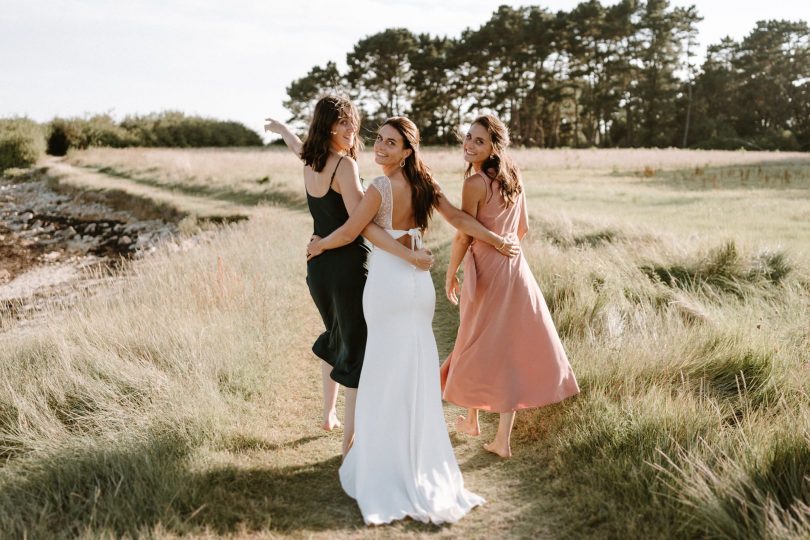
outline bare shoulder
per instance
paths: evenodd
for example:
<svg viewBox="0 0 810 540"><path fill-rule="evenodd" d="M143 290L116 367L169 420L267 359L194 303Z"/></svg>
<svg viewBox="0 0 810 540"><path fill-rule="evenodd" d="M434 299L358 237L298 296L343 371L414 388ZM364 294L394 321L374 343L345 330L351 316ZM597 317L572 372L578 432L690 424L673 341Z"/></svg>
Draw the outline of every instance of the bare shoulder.
<svg viewBox="0 0 810 540"><path fill-rule="evenodd" d="M486 193L486 187L489 179L480 171L469 176L464 179L463 188L464 191L475 195L482 195Z"/></svg>
<svg viewBox="0 0 810 540"><path fill-rule="evenodd" d="M353 174L358 172L359 170L356 160L349 156L343 156L337 159L341 160L338 165L338 171L344 173Z"/></svg>
<svg viewBox="0 0 810 540"><path fill-rule="evenodd" d="M336 159L340 160L339 161L336 166L335 173L335 179L339 182L359 182L359 170L355 160L348 156L344 156Z"/></svg>

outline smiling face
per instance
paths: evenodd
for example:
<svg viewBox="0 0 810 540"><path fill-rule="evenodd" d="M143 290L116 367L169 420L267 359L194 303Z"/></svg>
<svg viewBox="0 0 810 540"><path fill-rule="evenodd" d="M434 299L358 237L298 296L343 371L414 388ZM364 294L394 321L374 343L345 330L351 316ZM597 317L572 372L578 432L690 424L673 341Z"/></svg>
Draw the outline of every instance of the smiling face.
<svg viewBox="0 0 810 540"><path fill-rule="evenodd" d="M374 146L375 158L375 162L384 168L389 167L391 168L396 167L413 152L410 148L405 148L404 139L397 129L387 124L382 126L378 131Z"/></svg>
<svg viewBox="0 0 810 540"><path fill-rule="evenodd" d="M493 154L493 146L491 137L487 129L480 124L474 123L467 132L463 146L464 154L464 160L476 166L481 164Z"/></svg>
<svg viewBox="0 0 810 540"><path fill-rule="evenodd" d="M346 152L354 146L358 129L357 125L350 116L343 115L333 124L330 131L331 135L330 140L332 147L342 152Z"/></svg>

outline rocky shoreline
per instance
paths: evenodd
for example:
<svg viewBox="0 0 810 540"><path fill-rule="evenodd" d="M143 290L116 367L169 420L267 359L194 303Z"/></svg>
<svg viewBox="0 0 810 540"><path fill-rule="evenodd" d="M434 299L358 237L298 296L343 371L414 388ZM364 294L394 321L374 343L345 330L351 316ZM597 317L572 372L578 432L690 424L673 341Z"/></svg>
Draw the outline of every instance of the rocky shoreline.
<svg viewBox="0 0 810 540"><path fill-rule="evenodd" d="M172 239L179 232L177 223L157 219L143 220L124 210L114 208L97 200L85 201L78 194L61 193L40 170L8 171L0 180L0 314L11 314L16 319L37 311L53 301L61 302L93 284L106 270L119 267L123 261L141 257L155 250L158 244ZM100 272L87 272L96 268Z"/></svg>

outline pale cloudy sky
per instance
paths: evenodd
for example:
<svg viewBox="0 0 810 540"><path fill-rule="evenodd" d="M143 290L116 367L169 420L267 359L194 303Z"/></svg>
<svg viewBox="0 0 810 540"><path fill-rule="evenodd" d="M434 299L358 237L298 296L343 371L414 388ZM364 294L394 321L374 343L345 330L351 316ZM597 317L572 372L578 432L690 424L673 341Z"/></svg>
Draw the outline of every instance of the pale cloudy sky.
<svg viewBox="0 0 810 540"><path fill-rule="evenodd" d="M363 0L338 2L326 0L271 1L157 0L0 0L0 117L24 115L43 122L57 115L70 116L110 111L117 119L131 113L144 113L169 109L242 122L259 132L265 115L289 116L282 106L286 86L311 68L331 60L344 65L346 54L360 38L394 26L437 35L458 36L464 28L481 26L499 5L540 5L552 11L572 9L577 0L547 0L540 2L468 0ZM691 1L671 0L671 5L696 5L704 20L699 26L701 46L717 42L726 34L738 40L751 30L758 19L810 20L810 0L731 0Z"/></svg>

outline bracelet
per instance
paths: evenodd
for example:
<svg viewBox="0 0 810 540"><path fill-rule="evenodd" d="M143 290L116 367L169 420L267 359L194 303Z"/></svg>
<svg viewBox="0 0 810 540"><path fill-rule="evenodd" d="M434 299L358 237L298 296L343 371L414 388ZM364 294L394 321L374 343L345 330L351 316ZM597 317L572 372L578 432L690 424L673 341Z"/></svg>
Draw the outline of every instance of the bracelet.
<svg viewBox="0 0 810 540"><path fill-rule="evenodd" d="M506 239L502 237L502 241L501 245L497 248L495 248L499 251L503 250L502 249L506 244Z"/></svg>

